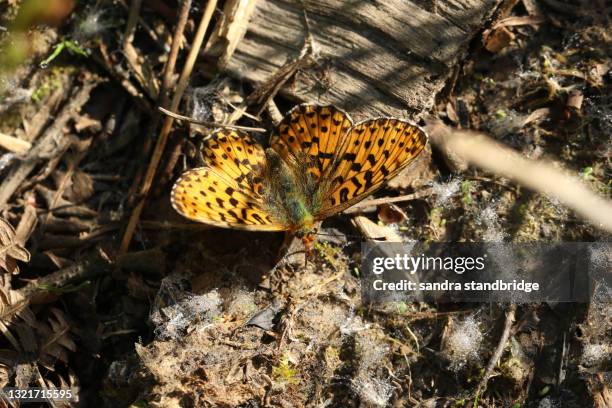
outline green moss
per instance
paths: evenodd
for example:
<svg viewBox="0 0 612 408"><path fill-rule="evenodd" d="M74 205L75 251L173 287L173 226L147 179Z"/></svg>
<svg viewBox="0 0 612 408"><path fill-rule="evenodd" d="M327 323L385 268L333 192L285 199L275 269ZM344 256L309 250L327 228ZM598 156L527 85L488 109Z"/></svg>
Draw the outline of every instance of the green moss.
<svg viewBox="0 0 612 408"><path fill-rule="evenodd" d="M467 205L469 205L473 203L472 194L473 188L473 184L472 182L468 180L463 180L465 181L462 181L460 186L462 194L463 194L462 199L463 202Z"/></svg>
<svg viewBox="0 0 612 408"><path fill-rule="evenodd" d="M325 262L337 270L340 265L339 262L340 256L342 252L341 248L332 245L327 242L316 241L314 248Z"/></svg>
<svg viewBox="0 0 612 408"><path fill-rule="evenodd" d="M33 92L30 99L34 102L39 102L49 96L53 91L62 87L62 82L61 77L64 72L64 68L53 68L48 75L44 77L42 81L39 85Z"/></svg>
<svg viewBox="0 0 612 408"><path fill-rule="evenodd" d="M281 358L278 365L272 367L272 376L273 380L279 383L286 384L298 384L299 380L297 377L299 373L292 365L287 354L284 354Z"/></svg>

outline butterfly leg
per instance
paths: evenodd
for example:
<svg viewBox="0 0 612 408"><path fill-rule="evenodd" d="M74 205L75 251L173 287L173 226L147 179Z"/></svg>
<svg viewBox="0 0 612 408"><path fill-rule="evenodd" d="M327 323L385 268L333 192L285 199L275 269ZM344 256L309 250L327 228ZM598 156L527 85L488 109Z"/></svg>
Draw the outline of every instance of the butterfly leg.
<svg viewBox="0 0 612 408"><path fill-rule="evenodd" d="M316 241L316 238L314 234L307 234L301 238L302 243L304 247L305 256L304 265L305 267L308 263L308 259L312 257L313 253L314 245Z"/></svg>

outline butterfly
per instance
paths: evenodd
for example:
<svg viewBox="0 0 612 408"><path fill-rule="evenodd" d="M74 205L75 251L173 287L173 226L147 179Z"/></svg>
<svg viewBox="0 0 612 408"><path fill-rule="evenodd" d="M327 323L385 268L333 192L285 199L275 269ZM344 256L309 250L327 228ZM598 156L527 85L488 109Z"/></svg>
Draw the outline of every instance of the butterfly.
<svg viewBox="0 0 612 408"><path fill-rule="evenodd" d="M302 239L307 250L312 247L317 222L340 212L360 201L381 187L412 162L423 150L428 140L426 132L417 125L401 119L382 117L354 123L346 112L333 106L303 104L293 108L276 127L270 139L270 148L265 148L244 131L218 129L203 143L202 154L206 162L205 166L185 171L174 184L171 194L171 203L175 210L188 219L218 227L257 231L289 231Z"/></svg>

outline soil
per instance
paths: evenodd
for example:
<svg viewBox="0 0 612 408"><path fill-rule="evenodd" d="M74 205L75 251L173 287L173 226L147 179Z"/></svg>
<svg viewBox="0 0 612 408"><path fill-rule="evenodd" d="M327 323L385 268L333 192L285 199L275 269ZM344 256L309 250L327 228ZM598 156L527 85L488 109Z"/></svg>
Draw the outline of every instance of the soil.
<svg viewBox="0 0 612 408"><path fill-rule="evenodd" d="M15 248L2 264L0 382L4 386L70 386L79 388L79 406L188 407L361 407L610 407L612 309L607 287L595 292L590 303L532 303L516 305L481 303L395 303L366 305L361 302L360 243L365 239L350 221L356 214L337 215L324 222L313 254L305 265L302 256L282 258L283 234L249 232L209 227L184 220L170 206L169 194L172 183L184 169L201 163L198 147L207 131L176 121L127 253L120 253L121 242L132 210L142 197L138 194L163 117L155 111L155 90L159 88L173 28L166 3L150 1L140 17L155 36L138 29L134 38L140 80L130 69L131 58L119 52L129 8L85 1L21 26L30 44L27 57L14 64L0 63L0 133L28 143L24 150L0 149L0 215L17 230L5 227L0 242ZM571 171L599 195L610 198L610 152L612 129L611 65L612 47L608 5L597 1L580 8L567 0L514 1L506 14L519 23L496 27L488 20L428 114L454 128L481 131L533 160L547 160ZM458 170L435 148L398 180L376 194L376 199L432 189L430 193L390 208L365 208L362 214L409 241L607 242L610 235L585 221L553 199L476 168ZM220 75L212 81L194 70L182 113L196 117L203 113L216 120L242 102L253 86ZM2 40L20 34L15 17L25 2L0 2L0 26L11 27ZM485 388L477 389L511 314L515 319ZM185 35L192 39L201 10L196 5ZM276 96L275 102L283 113L296 103ZM57 43L66 47L57 57L50 58ZM245 116L239 124L261 127ZM272 119L263 115L263 126L272 128Z"/></svg>

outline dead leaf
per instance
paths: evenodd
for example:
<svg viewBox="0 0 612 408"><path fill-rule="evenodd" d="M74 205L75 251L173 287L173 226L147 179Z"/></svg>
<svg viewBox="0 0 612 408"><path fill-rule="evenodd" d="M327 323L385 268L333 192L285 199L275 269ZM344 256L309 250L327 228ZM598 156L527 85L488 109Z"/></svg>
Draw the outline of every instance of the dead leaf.
<svg viewBox="0 0 612 408"><path fill-rule="evenodd" d="M386 225L391 224L396 224L402 222L408 218L404 211L394 204L390 203L380 205L378 209L378 217L381 222Z"/></svg>
<svg viewBox="0 0 612 408"><path fill-rule="evenodd" d="M459 118L455 109L452 103L449 101L446 106L446 111L448 119L455 124L459 124Z"/></svg>
<svg viewBox="0 0 612 408"><path fill-rule="evenodd" d="M509 45L514 38L515 38L514 34L504 27L500 27L494 29L486 30L483 34L483 40L485 48L490 52L495 53L499 52Z"/></svg>
<svg viewBox="0 0 612 408"><path fill-rule="evenodd" d="M64 190L62 196L62 198L74 203L81 203L90 198L94 194L93 181L90 175L82 171L76 170L70 175L70 180L64 181L66 173L62 171L57 171L52 175L57 187L60 188L62 183L64 183Z"/></svg>
<svg viewBox="0 0 612 408"><path fill-rule="evenodd" d="M535 110L528 115L521 123L520 127L523 127L530 123L535 122L539 122L544 119L548 117L549 117L550 113L551 113L550 108L541 108Z"/></svg>
<svg viewBox="0 0 612 408"><path fill-rule="evenodd" d="M437 176L437 169L433 164L431 156L431 147L428 145L422 152L418 158L410 165L394 178L387 183L387 186L392 189L397 189L404 190L410 188L414 190L417 190L427 184Z"/></svg>
<svg viewBox="0 0 612 408"><path fill-rule="evenodd" d="M15 241L15 231L10 223L2 218L0 218L0 269L4 269L10 273L17 274L19 271L16 261L19 260L25 262L29 262L30 258L30 254L25 248Z"/></svg>
<svg viewBox="0 0 612 408"><path fill-rule="evenodd" d="M607 63L598 63L593 66L588 72L588 76L590 84L594 87L603 87L605 82L605 77L610 69L610 65L607 61Z"/></svg>
<svg viewBox="0 0 612 408"><path fill-rule="evenodd" d="M0 147L13 153L22 155L28 152L33 145L29 142L0 132Z"/></svg>
<svg viewBox="0 0 612 408"><path fill-rule="evenodd" d="M75 122L75 127L76 131L80 133L83 129L90 129L91 132L100 132L102 129L102 124L98 119L94 119L87 115L80 115Z"/></svg>
<svg viewBox="0 0 612 408"><path fill-rule="evenodd" d="M386 226L382 226L375 223L363 216L358 216L352 219L352 222L362 234L369 240L375 240L391 242L403 242L402 237L394 230Z"/></svg>
<svg viewBox="0 0 612 408"><path fill-rule="evenodd" d="M567 99L566 103L566 107L575 111L576 112L580 112L584 96L581 90L575 89L570 92Z"/></svg>

